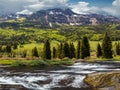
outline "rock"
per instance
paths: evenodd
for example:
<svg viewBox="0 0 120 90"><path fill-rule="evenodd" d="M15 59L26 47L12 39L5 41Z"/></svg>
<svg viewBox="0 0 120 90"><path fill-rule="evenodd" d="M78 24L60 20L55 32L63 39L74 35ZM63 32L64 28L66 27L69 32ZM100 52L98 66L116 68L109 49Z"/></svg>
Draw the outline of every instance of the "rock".
<svg viewBox="0 0 120 90"><path fill-rule="evenodd" d="M48 80L40 81L42 80L34 82L35 83L39 85L49 84L52 80L53 79L46 79Z"/></svg>
<svg viewBox="0 0 120 90"><path fill-rule="evenodd" d="M59 85L66 86L71 83L72 83L75 78L73 77L69 77L66 79L64 79L59 82Z"/></svg>
<svg viewBox="0 0 120 90"><path fill-rule="evenodd" d="M20 85L11 85L3 84L5 85L0 85L0 90L30 90Z"/></svg>
<svg viewBox="0 0 120 90"><path fill-rule="evenodd" d="M65 87L57 88L59 87L55 88L52 88L52 90L94 90L91 88L77 88L69 87Z"/></svg>
<svg viewBox="0 0 120 90"><path fill-rule="evenodd" d="M114 86L110 87L102 88L96 89L99 90L116 90Z"/></svg>
<svg viewBox="0 0 120 90"><path fill-rule="evenodd" d="M107 71L106 73L102 73L96 74L87 75L86 79L85 77L85 82L89 85L94 88L99 88L96 90L120 90L120 72L110 72L108 73Z"/></svg>

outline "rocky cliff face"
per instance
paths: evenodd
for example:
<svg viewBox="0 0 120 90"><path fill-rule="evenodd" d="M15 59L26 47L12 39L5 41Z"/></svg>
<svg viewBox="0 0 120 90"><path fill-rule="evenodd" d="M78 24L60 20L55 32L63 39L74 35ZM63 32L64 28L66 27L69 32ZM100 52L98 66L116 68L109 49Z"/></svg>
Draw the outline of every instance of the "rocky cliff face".
<svg viewBox="0 0 120 90"><path fill-rule="evenodd" d="M86 83L96 90L120 90L120 72L111 72L109 73L105 72L107 73L94 74L88 75L85 80Z"/></svg>

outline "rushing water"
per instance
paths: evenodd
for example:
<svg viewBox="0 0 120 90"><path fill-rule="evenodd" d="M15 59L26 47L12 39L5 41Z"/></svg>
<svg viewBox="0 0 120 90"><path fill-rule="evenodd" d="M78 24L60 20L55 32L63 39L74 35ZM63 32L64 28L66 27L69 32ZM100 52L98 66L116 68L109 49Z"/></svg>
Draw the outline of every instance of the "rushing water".
<svg viewBox="0 0 120 90"><path fill-rule="evenodd" d="M43 70L37 68L37 69L14 68L10 69L6 68L1 68L0 71L1 71L0 76L0 90L89 90L84 88L88 88L88 87L84 82L84 80L87 74L94 73L103 72L120 71L120 62L112 62L108 61L110 62L106 62L88 63L75 63L74 65L60 68L53 68L47 69L49 68L41 69Z"/></svg>

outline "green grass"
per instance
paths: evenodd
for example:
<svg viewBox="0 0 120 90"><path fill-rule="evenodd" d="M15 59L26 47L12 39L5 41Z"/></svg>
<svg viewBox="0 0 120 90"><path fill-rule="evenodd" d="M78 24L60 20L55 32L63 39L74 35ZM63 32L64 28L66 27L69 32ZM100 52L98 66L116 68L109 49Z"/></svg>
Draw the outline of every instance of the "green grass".
<svg viewBox="0 0 120 90"><path fill-rule="evenodd" d="M12 63L16 61L17 60L0 60L0 65L11 65Z"/></svg>
<svg viewBox="0 0 120 90"><path fill-rule="evenodd" d="M44 45L43 43L32 43L30 44L24 44L22 48L18 48L18 49L14 51L18 53L18 54L24 51L25 49L27 52L27 56L29 56L30 58L32 50L34 47L37 47L39 54L40 55L42 55L42 53ZM91 52L92 56L94 54L95 57L97 46L97 44L100 43L101 45L101 41L97 42L99 41L89 41L90 45ZM51 41L51 49L52 51L52 47L56 47L57 49L58 45L59 43L60 45L60 43L56 41ZM75 47L77 47L77 42L74 42ZM113 51L114 49L115 45L114 47L115 43L114 41L113 44Z"/></svg>
<svg viewBox="0 0 120 90"><path fill-rule="evenodd" d="M69 59L65 59L63 60L0 60L0 65L9 65L13 67L25 66L32 67L38 67L51 66L57 66L66 65L70 65L74 64L74 61Z"/></svg>

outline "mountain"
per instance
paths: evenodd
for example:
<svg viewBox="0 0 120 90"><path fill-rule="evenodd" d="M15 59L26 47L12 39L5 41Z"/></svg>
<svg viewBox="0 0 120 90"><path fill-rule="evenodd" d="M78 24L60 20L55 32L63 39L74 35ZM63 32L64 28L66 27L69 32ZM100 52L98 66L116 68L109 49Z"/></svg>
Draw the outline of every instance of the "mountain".
<svg viewBox="0 0 120 90"><path fill-rule="evenodd" d="M15 19L23 17L26 18L26 22L36 23L41 25L42 26L48 26L52 27L55 24L62 24L77 25L95 25L99 24L114 23L120 23L120 19L116 17L108 15L92 14L80 14L74 13L71 9L67 9L53 8L55 9L41 10L36 12L31 15L20 15L12 14L0 17L0 21L2 19L4 20Z"/></svg>
<svg viewBox="0 0 120 90"><path fill-rule="evenodd" d="M74 13L73 11L69 9L65 9L55 8L56 9L41 10L33 14L27 18L27 21L40 22L42 24L44 24L52 26L52 24L63 24L78 25L94 25L99 24L114 23L120 23L120 19L116 17L108 15L92 14L86 14L88 15Z"/></svg>
<svg viewBox="0 0 120 90"><path fill-rule="evenodd" d="M3 21L16 19L22 18L26 18L27 16L28 15L20 14L8 14L0 16L0 21L2 22Z"/></svg>

